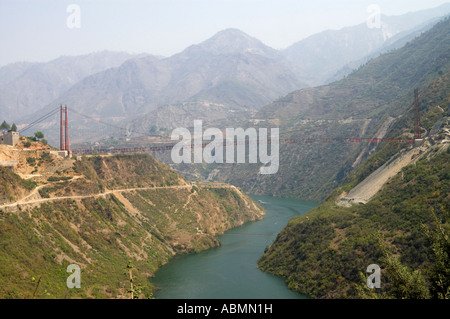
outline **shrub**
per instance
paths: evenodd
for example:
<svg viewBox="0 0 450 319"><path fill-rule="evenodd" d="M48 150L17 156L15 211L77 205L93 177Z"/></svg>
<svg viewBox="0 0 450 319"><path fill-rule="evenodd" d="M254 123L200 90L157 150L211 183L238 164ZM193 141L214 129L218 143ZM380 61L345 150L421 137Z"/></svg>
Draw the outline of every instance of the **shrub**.
<svg viewBox="0 0 450 319"><path fill-rule="evenodd" d="M36 159L32 157L27 157L26 160L28 164L29 165L34 166L36 162Z"/></svg>

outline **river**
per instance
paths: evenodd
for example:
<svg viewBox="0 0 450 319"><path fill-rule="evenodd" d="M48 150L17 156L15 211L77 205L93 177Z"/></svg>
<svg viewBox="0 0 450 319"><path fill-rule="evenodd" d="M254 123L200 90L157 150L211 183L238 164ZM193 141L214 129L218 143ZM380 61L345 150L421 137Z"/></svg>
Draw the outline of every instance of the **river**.
<svg viewBox="0 0 450 319"><path fill-rule="evenodd" d="M154 296L159 299L304 299L308 297L288 289L286 284L282 278L263 272L257 268L257 261L263 253L265 248L272 243L276 236L292 217L304 214L315 207L318 203L290 199L278 198L267 196L251 196L263 206L267 213L262 221L250 222L228 231L219 237L222 245L216 248L210 249L197 254L181 256L176 256L159 270L151 281L158 289Z"/></svg>

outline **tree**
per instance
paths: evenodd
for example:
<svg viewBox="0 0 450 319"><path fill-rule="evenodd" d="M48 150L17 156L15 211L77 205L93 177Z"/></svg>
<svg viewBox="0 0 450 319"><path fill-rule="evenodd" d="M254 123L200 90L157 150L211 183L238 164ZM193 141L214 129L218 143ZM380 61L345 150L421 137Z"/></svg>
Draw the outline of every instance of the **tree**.
<svg viewBox="0 0 450 319"><path fill-rule="evenodd" d="M394 256L383 247L383 257L380 259L385 267L384 271L384 275L387 280L387 284L383 282L383 289L377 291L366 286L366 279L364 274L360 272L360 279L362 284L355 287L359 298L366 299L429 299L430 297L429 288L426 279L420 270L411 270L400 262L399 258Z"/></svg>
<svg viewBox="0 0 450 319"><path fill-rule="evenodd" d="M428 286L426 281L421 271L417 270L412 271L406 266L401 263L398 257L394 257L390 255L385 255L384 262L386 265L386 274L391 283L389 294L398 299L429 299L430 297Z"/></svg>
<svg viewBox="0 0 450 319"><path fill-rule="evenodd" d="M433 253L434 261L428 269L429 279L431 283L431 287L430 291L433 298L446 299L450 299L450 227L448 223L443 223L436 215L433 208L431 211L434 222L429 226L424 226L425 233L431 244L431 248ZM449 220L449 211L444 209L442 219Z"/></svg>
<svg viewBox="0 0 450 319"><path fill-rule="evenodd" d="M138 286L134 285L133 270L134 267L131 261L129 261L127 267L129 274L130 289L128 291L131 295L131 299L139 299L139 295L141 294L142 290L142 288Z"/></svg>
<svg viewBox="0 0 450 319"><path fill-rule="evenodd" d="M40 131L36 132L34 134L36 138L36 139L40 139L44 138L44 134Z"/></svg>
<svg viewBox="0 0 450 319"><path fill-rule="evenodd" d="M155 133L157 130L157 126L156 125L152 125L150 129L150 133Z"/></svg>
<svg viewBox="0 0 450 319"><path fill-rule="evenodd" d="M2 124L0 125L0 129L4 129L8 130L10 129L10 125L4 120Z"/></svg>
<svg viewBox="0 0 450 319"><path fill-rule="evenodd" d="M11 130L15 132L17 132L17 127L15 123L13 123L11 127Z"/></svg>
<svg viewBox="0 0 450 319"><path fill-rule="evenodd" d="M422 269L412 270L408 267L400 262L400 258L388 251L387 245L384 241L382 235L378 235L378 245L383 254L380 260L384 268L384 274L387 281L387 285L381 292L366 288L365 274L360 273L361 283L362 284L355 286L358 297L366 299L384 299L388 298L403 299L427 299L432 298L445 299L449 299L450 295L450 227L447 221L449 217L448 209L443 209L443 215L438 218L434 212L433 208L431 208L431 214L435 221L428 225L422 225L424 231L430 243L430 252L433 258Z"/></svg>

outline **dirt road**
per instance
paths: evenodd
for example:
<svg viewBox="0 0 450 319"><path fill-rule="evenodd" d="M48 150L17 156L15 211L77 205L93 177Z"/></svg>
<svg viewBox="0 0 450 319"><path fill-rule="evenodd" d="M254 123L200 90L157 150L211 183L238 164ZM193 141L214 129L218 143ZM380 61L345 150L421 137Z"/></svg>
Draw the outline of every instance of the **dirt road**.
<svg viewBox="0 0 450 319"><path fill-rule="evenodd" d="M183 185L167 186L153 187L131 188L111 190L106 190L105 192L101 193L86 195L80 195L66 196L46 198L35 198L40 197L39 193L39 189L44 187L48 185L42 185L37 187L29 194L25 197L13 203L6 204L4 205L0 205L0 209L12 208L21 205L30 205L53 201L70 199L74 200L78 199L93 198L103 197L107 195L128 192L143 190L173 189L189 189L193 187L192 185ZM217 185L212 184L208 185L195 185L198 187L226 188L235 188L234 186L225 184Z"/></svg>

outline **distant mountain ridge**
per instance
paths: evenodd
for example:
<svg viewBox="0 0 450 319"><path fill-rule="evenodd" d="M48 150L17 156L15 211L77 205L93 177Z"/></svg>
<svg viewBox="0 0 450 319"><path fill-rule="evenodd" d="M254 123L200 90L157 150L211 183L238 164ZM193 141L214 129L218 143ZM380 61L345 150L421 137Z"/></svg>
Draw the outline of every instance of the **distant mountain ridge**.
<svg viewBox="0 0 450 319"><path fill-rule="evenodd" d="M252 37L238 29L234 28L230 28L218 32L211 38L197 45L193 45L184 50L180 55L192 55L193 53L206 52L216 55L221 55L247 53L247 52L271 58L275 57L279 54L277 50L265 45L259 40L253 37Z"/></svg>
<svg viewBox="0 0 450 319"><path fill-rule="evenodd" d="M286 58L295 65L301 66L308 76L311 86L322 85L331 78L338 80L334 75L342 68L352 62L361 61L353 66L354 70L369 59L360 60L376 52L382 52L386 44L392 44L391 39L396 39L397 35L405 36L419 26L429 23L433 20L435 24L437 18L450 14L450 4L444 4L436 8L416 12L412 12L398 16L392 16L380 15L380 27L369 28L366 23L344 28L339 30L327 30L311 36L295 43L281 52Z"/></svg>
<svg viewBox="0 0 450 319"><path fill-rule="evenodd" d="M104 62L108 59L102 57L98 67L93 64L87 70L75 62L69 63L62 58L39 66L19 64L0 68L0 116L12 122L29 123L60 104L66 104L72 109L85 115L125 127L130 131L150 132L153 128L174 128L201 118L208 125L237 124L250 118L260 108L295 90L340 79L378 53L391 47L403 46L410 35L417 35L418 27L450 11L450 5L444 5L437 8L393 17L382 17L382 28L370 29L364 24L333 31L325 31L302 40L284 50L275 50L238 29L227 29L198 44L192 45L179 53L167 58L151 56L122 56L113 67ZM90 122L86 118L72 117L74 143L81 140L106 137L123 133L113 129ZM57 133L57 120L55 116L38 128L46 132L51 143L57 143L57 139L52 139ZM182 119L176 114L185 114Z"/></svg>
<svg viewBox="0 0 450 319"><path fill-rule="evenodd" d="M199 111L194 116L206 119L209 115L203 107L204 104L221 104L226 111L221 119L226 119L226 113L234 109L244 113L244 118L249 116L250 112L269 103L274 99L300 87L307 86L297 76L288 63L278 52L235 28L220 32L209 40L189 47L182 52L171 57L160 59L150 56L130 59L119 66L88 76L73 86L46 107L42 112L54 108L60 101L80 113L110 121L127 121L137 118L135 126L141 131L150 130L141 121L150 122L155 110L159 107L169 107L178 108L187 102L194 104ZM170 118L166 118L163 122L170 122ZM85 125L79 121L76 125ZM181 125L178 121L172 125ZM73 122L80 120L74 117ZM151 119L145 120L147 116Z"/></svg>
<svg viewBox="0 0 450 319"><path fill-rule="evenodd" d="M14 120L20 120L21 116L32 113L42 108L62 94L72 86L88 76L106 69L120 65L125 61L133 57L133 55L122 52L103 51L90 54L77 56L63 56L45 63L30 63L26 62L10 64L0 68L0 118Z"/></svg>

